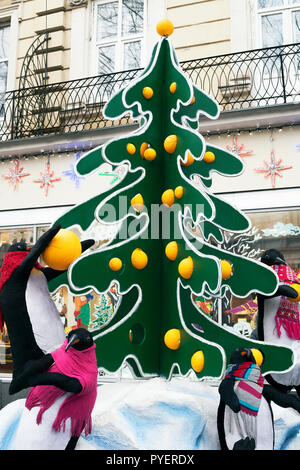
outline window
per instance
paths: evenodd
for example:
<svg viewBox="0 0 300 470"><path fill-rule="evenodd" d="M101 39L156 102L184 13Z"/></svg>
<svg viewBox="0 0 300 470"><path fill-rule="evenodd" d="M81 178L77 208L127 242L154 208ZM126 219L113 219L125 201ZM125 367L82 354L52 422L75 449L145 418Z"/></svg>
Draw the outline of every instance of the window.
<svg viewBox="0 0 300 470"><path fill-rule="evenodd" d="M236 234L234 241L232 236L225 239L225 245L222 247L230 251L230 245L235 247L232 251L255 259L259 259L265 250L273 248L278 250L283 254L288 265L300 276L300 210L283 210L279 211L253 212L248 214L252 224L252 229L246 234ZM255 294L251 294L248 298L239 298L232 296L228 289L223 299L205 299L202 297L195 297L194 301L198 308L214 320L231 329L248 337L256 326L257 302Z"/></svg>
<svg viewBox="0 0 300 470"><path fill-rule="evenodd" d="M97 68L96 73L100 75L125 70L133 69L141 67L143 60L143 44L145 13L145 0L99 0L95 2L95 34L96 56Z"/></svg>
<svg viewBox="0 0 300 470"><path fill-rule="evenodd" d="M261 48L279 46L285 44L290 44L299 42L300 34L300 0L257 0L257 8L260 24Z"/></svg>
<svg viewBox="0 0 300 470"><path fill-rule="evenodd" d="M4 106L5 94L7 86L8 68L8 55L9 43L10 25L6 23L7 24L0 24L0 117L4 116Z"/></svg>

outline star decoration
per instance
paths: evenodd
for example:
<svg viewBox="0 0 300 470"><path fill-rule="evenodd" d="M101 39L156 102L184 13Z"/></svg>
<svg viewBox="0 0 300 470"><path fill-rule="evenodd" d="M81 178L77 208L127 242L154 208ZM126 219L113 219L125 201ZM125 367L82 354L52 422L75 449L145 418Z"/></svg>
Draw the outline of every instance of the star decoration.
<svg viewBox="0 0 300 470"><path fill-rule="evenodd" d="M112 184L114 183L123 177L126 171L126 167L124 166L119 166L114 172L110 173L109 172L99 173L100 176L108 176L112 177L110 184Z"/></svg>
<svg viewBox="0 0 300 470"><path fill-rule="evenodd" d="M24 173L24 168L20 166L20 163L18 159L14 159L14 166L9 168L8 173L7 175L2 175L3 177L9 181L9 183L13 185L14 191L17 189L18 184L23 182L23 178L30 175L30 173Z"/></svg>
<svg viewBox="0 0 300 470"><path fill-rule="evenodd" d="M40 183L40 188L44 189L45 194L46 198L48 196L49 188L51 187L55 187L53 183L61 180L61 178L59 177L54 178L54 171L50 169L50 164L51 163L47 162L45 168L45 172L40 172L41 178L32 182L39 183Z"/></svg>
<svg viewBox="0 0 300 470"><path fill-rule="evenodd" d="M245 148L244 144L238 144L238 139L237 135L234 135L233 138L233 142L232 146L227 146L227 149L235 154L240 157L244 157L249 156L253 154L253 151L251 150L249 151L245 150Z"/></svg>
<svg viewBox="0 0 300 470"><path fill-rule="evenodd" d="M74 182L76 189L78 189L80 185L81 181L85 179L85 177L81 176L78 175L75 168L76 168L77 161L78 161L81 155L80 153L77 153L75 157L75 159L70 165L69 169L67 170L62 171L62 173L64 176L68 176L72 182Z"/></svg>
<svg viewBox="0 0 300 470"><path fill-rule="evenodd" d="M264 163L265 167L263 167L255 169L255 171L263 173L265 173L265 178L271 177L271 184L274 189L276 185L276 176L282 177L283 176L280 172L284 171L285 170L293 168L290 164L290 166L281 166L282 159L280 159L276 160L275 153L272 149L271 154L270 161L268 162L264 160Z"/></svg>

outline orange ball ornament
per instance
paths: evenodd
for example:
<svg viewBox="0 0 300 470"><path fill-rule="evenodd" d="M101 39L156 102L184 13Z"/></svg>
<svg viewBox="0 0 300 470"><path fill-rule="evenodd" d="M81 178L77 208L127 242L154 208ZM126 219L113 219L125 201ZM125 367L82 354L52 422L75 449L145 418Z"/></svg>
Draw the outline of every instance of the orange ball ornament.
<svg viewBox="0 0 300 470"><path fill-rule="evenodd" d="M298 292L298 296L295 298L288 298L290 301L295 302L300 302L300 284L294 283L289 285L291 286L289 287L291 287Z"/></svg>
<svg viewBox="0 0 300 470"><path fill-rule="evenodd" d="M163 19L157 23L156 29L158 34L161 36L169 36L173 33L174 29L174 25L173 24L170 20L166 19Z"/></svg>
<svg viewBox="0 0 300 470"><path fill-rule="evenodd" d="M171 207L174 203L174 191L171 189L167 189L169 190L164 191L161 197L161 200L163 204L169 207Z"/></svg>
<svg viewBox="0 0 300 470"><path fill-rule="evenodd" d="M148 160L146 161L151 161L155 159L156 157L156 151L152 148L147 148L144 152L144 159Z"/></svg>
<svg viewBox="0 0 300 470"><path fill-rule="evenodd" d="M115 271L119 271L122 267L122 262L120 258L114 257L109 262L109 266L111 270Z"/></svg>
<svg viewBox="0 0 300 470"><path fill-rule="evenodd" d="M177 257L178 253L178 245L176 241L171 241L173 242L170 242L166 245L165 252L167 258L172 261L175 261Z"/></svg>
<svg viewBox="0 0 300 470"><path fill-rule="evenodd" d="M189 152L187 156L186 162L185 163L182 159L180 163L182 167L183 165L184 167L189 166L194 163L195 160L191 153Z"/></svg>
<svg viewBox="0 0 300 470"><path fill-rule="evenodd" d="M222 279L226 279L225 280L230 278L232 274L232 268L231 264L227 261L225 260L221 260L222 278Z"/></svg>
<svg viewBox="0 0 300 470"><path fill-rule="evenodd" d="M177 136L175 135L169 135L164 141L164 147L167 152L171 154L174 153L177 145Z"/></svg>
<svg viewBox="0 0 300 470"><path fill-rule="evenodd" d="M192 276L193 272L193 261L191 257L190 256L186 258L185 258L179 263L178 268L179 273L183 278L188 279Z"/></svg>
<svg viewBox="0 0 300 470"><path fill-rule="evenodd" d="M169 349L176 350L179 348L180 344L181 337L180 330L175 328L167 331L164 337L164 342L165 344Z"/></svg>
<svg viewBox="0 0 300 470"><path fill-rule="evenodd" d="M181 199L183 195L183 187L181 186L177 186L179 187L176 187L174 192L175 196L177 199Z"/></svg>
<svg viewBox="0 0 300 470"><path fill-rule="evenodd" d="M136 151L136 146L135 148L134 144L130 143L128 143L126 147L127 151L130 155L133 155Z"/></svg>
<svg viewBox="0 0 300 470"><path fill-rule="evenodd" d="M136 269L140 270L144 269L147 265L148 263L148 259L147 255L142 249L138 248L132 252L131 259L132 264Z"/></svg>
<svg viewBox="0 0 300 470"><path fill-rule="evenodd" d="M205 153L203 159L206 163L211 163L215 160L215 156L213 152L208 151L206 152Z"/></svg>
<svg viewBox="0 0 300 470"><path fill-rule="evenodd" d="M203 370L204 364L204 356L203 351L199 350L200 351L196 351L191 358L191 365L195 372L199 373Z"/></svg>
<svg viewBox="0 0 300 470"><path fill-rule="evenodd" d="M151 99L153 95L153 89L150 87L144 87L142 93L145 99Z"/></svg>
<svg viewBox="0 0 300 470"><path fill-rule="evenodd" d="M82 251L81 243L79 239L72 231L64 229L60 229L48 246L41 255L44 263L53 269L58 270L64 271L69 267L71 263L81 255Z"/></svg>

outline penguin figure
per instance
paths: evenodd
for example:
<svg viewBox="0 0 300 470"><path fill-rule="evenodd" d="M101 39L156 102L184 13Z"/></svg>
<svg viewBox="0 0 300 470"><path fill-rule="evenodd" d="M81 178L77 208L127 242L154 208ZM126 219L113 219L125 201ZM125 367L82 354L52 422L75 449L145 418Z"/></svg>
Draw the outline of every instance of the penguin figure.
<svg viewBox="0 0 300 470"><path fill-rule="evenodd" d="M257 330L252 337L258 340L289 347L293 350L295 359L295 364L290 370L284 373L277 373L265 375L266 380L279 391L286 393L293 388L295 388L299 397L300 395L300 319L299 303L290 301L288 298L295 298L299 295L289 284L300 282L293 271L286 263L283 254L276 250L270 249L265 252L261 258L261 261L269 266L272 266L279 276L279 286L275 294L269 297L264 296L260 294L257 295L258 303Z"/></svg>
<svg viewBox="0 0 300 470"><path fill-rule="evenodd" d="M0 328L5 320L10 340L13 360L13 378L8 393L13 394L25 388L23 382L32 367L38 373L40 369L43 370L51 365L51 359L48 354L62 344L65 339L65 332L56 307L50 295L47 283L64 272L39 265L37 260L60 229L60 226L54 226L43 234L31 249L24 243L19 243L12 245L5 257L1 268L0 287ZM95 241L87 240L81 244L83 251L90 247ZM40 361L34 366L34 360Z"/></svg>
<svg viewBox="0 0 300 470"><path fill-rule="evenodd" d="M87 330L80 328L70 332L61 347L50 354L52 358L52 364L50 368L28 378L28 384L32 386L29 392L20 420L14 441L13 450L74 450L81 432L85 431L86 436L91 432L91 415L97 395L97 379L98 371L95 350L95 345L91 335Z"/></svg>
<svg viewBox="0 0 300 470"><path fill-rule="evenodd" d="M222 450L272 450L274 445L274 430L272 410L269 403L264 397L263 393L264 385L264 379L254 357L253 350L246 348L239 348L231 354L230 363L223 379L219 387L220 401L218 409L217 422L220 445Z"/></svg>

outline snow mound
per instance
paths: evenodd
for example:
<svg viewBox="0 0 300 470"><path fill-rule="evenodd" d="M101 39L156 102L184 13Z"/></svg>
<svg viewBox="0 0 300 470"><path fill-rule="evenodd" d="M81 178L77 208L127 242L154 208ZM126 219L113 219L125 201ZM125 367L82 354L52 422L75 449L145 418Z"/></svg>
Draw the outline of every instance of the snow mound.
<svg viewBox="0 0 300 470"><path fill-rule="evenodd" d="M82 435L77 443L77 450L220 450L217 428L217 411L219 400L218 387L205 382L191 382L186 379L175 378L170 381L166 381L160 378L155 379L107 384L98 387L98 396L93 412L93 429L92 434L86 437ZM275 450L295 450L300 448L300 415L292 409L284 409L272 404L274 417L275 435ZM25 402L23 398L11 403L0 411L0 450L13 449L13 441Z"/></svg>

